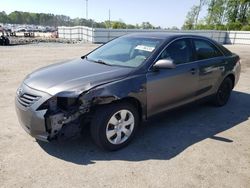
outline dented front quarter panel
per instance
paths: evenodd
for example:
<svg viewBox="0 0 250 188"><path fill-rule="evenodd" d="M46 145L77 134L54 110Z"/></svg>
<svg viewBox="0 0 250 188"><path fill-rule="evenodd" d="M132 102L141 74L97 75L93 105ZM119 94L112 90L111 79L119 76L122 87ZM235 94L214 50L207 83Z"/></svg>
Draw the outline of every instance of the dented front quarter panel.
<svg viewBox="0 0 250 188"><path fill-rule="evenodd" d="M93 88L86 93L83 93L79 98L79 100L86 104L87 103L93 106L105 104L108 104L115 101L130 98L136 99L140 103L142 110L142 118L146 120L146 78L145 74L139 74L131 76L130 76L126 78L116 81L101 85L97 86L98 87Z"/></svg>
<svg viewBox="0 0 250 188"><path fill-rule="evenodd" d="M123 99L132 98L138 101L141 107L142 111L142 119L146 119L146 78L145 74L137 74L132 76L111 82L110 82L96 86L87 91L83 91L80 95L78 88L74 91L70 92L71 91L66 91L58 93L55 97L71 98L75 98L77 102L73 107L72 105L71 111L62 111L58 108L56 113L48 111L45 116L46 121L50 128L49 138L52 139L59 133L63 130L63 127L72 127L72 123L83 115L88 113L92 109L99 105L108 104Z"/></svg>

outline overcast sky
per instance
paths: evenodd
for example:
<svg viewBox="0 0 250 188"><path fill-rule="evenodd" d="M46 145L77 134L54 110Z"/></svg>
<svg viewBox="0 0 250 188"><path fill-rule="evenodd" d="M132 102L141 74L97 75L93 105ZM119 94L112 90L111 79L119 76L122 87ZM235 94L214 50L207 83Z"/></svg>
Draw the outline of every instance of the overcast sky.
<svg viewBox="0 0 250 188"><path fill-rule="evenodd" d="M199 0L131 0L88 0L88 5L89 15L88 17L97 21L101 21L108 20L109 14L109 8L111 11L111 20L121 20L127 23L133 24L140 23L144 21L148 21L156 26L160 26L165 28L174 26L181 27L183 24L187 13L193 5L199 4ZM71 18L82 17L86 18L86 0L39 0L41 1L33 0L0 0L0 11L4 11L8 13L16 10L20 11L24 11L41 13L45 13L62 14L70 16ZM201 16L204 16L205 9Z"/></svg>

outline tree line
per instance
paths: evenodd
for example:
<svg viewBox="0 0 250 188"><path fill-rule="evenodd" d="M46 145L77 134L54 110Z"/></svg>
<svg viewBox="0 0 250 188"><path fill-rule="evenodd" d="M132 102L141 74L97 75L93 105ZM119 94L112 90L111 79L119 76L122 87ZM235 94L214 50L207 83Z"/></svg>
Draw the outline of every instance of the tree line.
<svg viewBox="0 0 250 188"><path fill-rule="evenodd" d="M209 29L222 30L245 30L250 31L250 0L200 0L198 5L194 5L191 9L187 14L185 22L182 28L187 30L196 29L204 29L211 30ZM203 18L200 17L200 12L206 7L206 16Z"/></svg>
<svg viewBox="0 0 250 188"><path fill-rule="evenodd" d="M156 27L152 25L152 24L148 22L144 22L140 24L133 25L124 23L122 20L116 21L111 21L97 22L91 19L75 18L73 19L68 16L63 15L59 15L40 13L35 13L16 11L9 13L11 14L5 14L7 13L3 11L1 12L0 13L0 23L21 24L37 25L48 26L55 26L53 27L62 26L78 26L80 25L89 27L102 28L124 29L157 29L161 27Z"/></svg>

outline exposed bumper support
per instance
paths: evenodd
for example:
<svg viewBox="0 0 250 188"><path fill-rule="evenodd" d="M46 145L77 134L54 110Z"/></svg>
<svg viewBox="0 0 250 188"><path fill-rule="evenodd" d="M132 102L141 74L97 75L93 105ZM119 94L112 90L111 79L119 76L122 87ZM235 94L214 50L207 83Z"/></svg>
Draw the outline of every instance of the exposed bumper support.
<svg viewBox="0 0 250 188"><path fill-rule="evenodd" d="M84 108L75 109L74 112L63 112L59 110L57 113L49 113L48 109L41 110L37 110L42 104L52 97L49 94L34 90L23 84L22 88L25 93L31 93L37 96L40 96L38 101L35 101L32 105L28 106L24 106L23 104L19 102L18 96L16 97L15 102L18 119L21 125L25 131L33 137L39 140L48 142L53 139L59 134L62 129L65 131L65 127L69 127L69 131L72 121L74 126L75 125L74 121L78 119L82 114L87 112L88 108Z"/></svg>

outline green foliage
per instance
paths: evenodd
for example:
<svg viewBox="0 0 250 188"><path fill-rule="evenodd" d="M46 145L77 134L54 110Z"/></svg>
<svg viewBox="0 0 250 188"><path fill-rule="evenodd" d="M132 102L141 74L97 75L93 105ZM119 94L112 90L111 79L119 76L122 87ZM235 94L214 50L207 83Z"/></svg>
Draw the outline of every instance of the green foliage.
<svg viewBox="0 0 250 188"><path fill-rule="evenodd" d="M244 31L250 31L250 25L246 25L242 27L241 30Z"/></svg>
<svg viewBox="0 0 250 188"><path fill-rule="evenodd" d="M128 24L127 27L127 29L136 29L136 26L131 24Z"/></svg>
<svg viewBox="0 0 250 188"><path fill-rule="evenodd" d="M233 30L237 31L241 30L243 26L242 23L235 21L237 22L232 22L227 24L227 29L229 30Z"/></svg>
<svg viewBox="0 0 250 188"><path fill-rule="evenodd" d="M224 16L226 7L225 2L226 4L226 0L211 0L209 4L208 5L208 14L206 18L207 22L207 24L211 25L209 24L215 25L219 24L219 25L223 23L224 19Z"/></svg>
<svg viewBox="0 0 250 188"><path fill-rule="evenodd" d="M208 30L212 29L217 30L249 30L250 24L250 0L207 0L204 2L202 4L200 0L200 6L198 6L194 5L188 13L186 19L186 20L183 26L184 29L197 29ZM199 7L198 15L200 10L205 4L208 6L207 13L205 20L206 21L201 24L197 24L198 22L196 18L196 22L193 21L193 17L198 12L193 8L195 7Z"/></svg>
<svg viewBox="0 0 250 188"><path fill-rule="evenodd" d="M172 30L179 30L179 28L175 26L174 26L168 29Z"/></svg>
<svg viewBox="0 0 250 188"><path fill-rule="evenodd" d="M143 29L154 29L154 26L148 22L143 22L140 27Z"/></svg>
<svg viewBox="0 0 250 188"><path fill-rule="evenodd" d="M184 29L191 30L189 29L194 29L194 27L198 13L199 13L199 6L194 5L191 9L187 14L185 22L182 28Z"/></svg>
<svg viewBox="0 0 250 188"><path fill-rule="evenodd" d="M112 28L115 29L126 29L126 27L127 27L125 23L117 21L113 21L115 22L112 22Z"/></svg>
<svg viewBox="0 0 250 188"><path fill-rule="evenodd" d="M227 26L222 24L218 24L218 26L217 24L215 29L218 30L228 30Z"/></svg>
<svg viewBox="0 0 250 188"><path fill-rule="evenodd" d="M4 12L0 12L0 23L5 23L9 21L8 15L3 11Z"/></svg>
<svg viewBox="0 0 250 188"><path fill-rule="evenodd" d="M116 21L95 22L94 20L90 19L85 19L79 18L71 19L70 17L63 15L46 14L42 13L32 13L26 12L14 11L8 15L4 12L0 12L0 23L24 24L42 25L47 26L79 26L79 25L98 28L102 28L123 29L134 29L136 28L141 29L139 28L151 29L155 28L153 25L148 22L143 22L141 25L137 24L136 25L128 24L124 23L122 20Z"/></svg>
<svg viewBox="0 0 250 188"><path fill-rule="evenodd" d="M201 24L197 24L195 28L197 30L214 30L215 29L215 25Z"/></svg>
<svg viewBox="0 0 250 188"><path fill-rule="evenodd" d="M127 27L127 26L124 22L120 21L105 21L104 24L105 24L104 28L119 29L126 29Z"/></svg>

